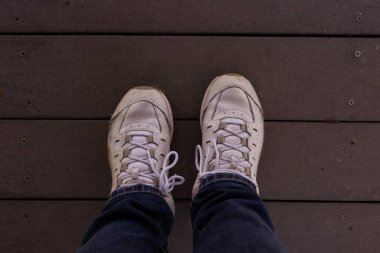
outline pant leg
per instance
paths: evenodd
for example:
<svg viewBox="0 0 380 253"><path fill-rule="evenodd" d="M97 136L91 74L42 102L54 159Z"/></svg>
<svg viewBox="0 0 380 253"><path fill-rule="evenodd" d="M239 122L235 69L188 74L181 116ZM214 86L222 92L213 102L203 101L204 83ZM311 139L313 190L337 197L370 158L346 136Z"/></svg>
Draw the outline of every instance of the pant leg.
<svg viewBox="0 0 380 253"><path fill-rule="evenodd" d="M160 194L158 189L150 186L139 185L121 188L113 192L101 214L90 227L85 235L80 248L76 253L145 253L168 252L167 240L173 223L173 213L168 205Z"/></svg>
<svg viewBox="0 0 380 253"><path fill-rule="evenodd" d="M194 198L192 204L191 215L194 233L193 244L194 242L193 252L200 253L204 253L213 252L217 253L224 252L234 252L243 253L247 252L268 253L282 253L286 251L276 236L274 229L266 208L257 193L255 187L250 181L239 175L230 173L217 173L206 177L201 180L200 190Z"/></svg>

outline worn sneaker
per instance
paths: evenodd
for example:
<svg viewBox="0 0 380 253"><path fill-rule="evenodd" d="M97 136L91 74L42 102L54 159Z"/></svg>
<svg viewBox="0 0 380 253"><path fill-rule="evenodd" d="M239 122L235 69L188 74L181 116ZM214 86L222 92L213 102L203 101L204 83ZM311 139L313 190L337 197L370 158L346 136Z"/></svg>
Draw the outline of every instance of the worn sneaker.
<svg viewBox="0 0 380 253"><path fill-rule="evenodd" d="M174 202L171 193L175 185L181 184L185 181L183 177L176 175L168 178L168 172L176 163L178 159L178 154L174 151L170 152L170 145L173 133L173 118L170 105L164 94L160 91L151 87L141 86L129 90L118 105L110 120L108 136L108 154L112 175L112 191L122 187L126 187L141 184L157 187L173 211L174 213ZM169 164L169 159L172 155L174 158L173 162Z"/></svg>
<svg viewBox="0 0 380 253"><path fill-rule="evenodd" d="M236 173L252 181L258 191L256 176L257 176L257 169L263 144L264 130L263 111L257 95L250 82L242 76L235 74L225 74L214 79L208 88L204 96L201 109L200 119L202 134L202 146L197 145L196 150L196 166L198 171L198 175L193 188L193 198L199 190L200 179L207 175L217 173Z"/></svg>

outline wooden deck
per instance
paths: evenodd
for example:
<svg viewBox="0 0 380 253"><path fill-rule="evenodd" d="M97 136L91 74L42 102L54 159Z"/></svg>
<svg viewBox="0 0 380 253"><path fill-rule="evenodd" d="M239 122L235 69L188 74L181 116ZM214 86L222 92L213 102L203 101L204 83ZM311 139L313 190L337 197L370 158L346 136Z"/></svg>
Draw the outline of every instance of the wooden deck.
<svg viewBox="0 0 380 253"><path fill-rule="evenodd" d="M87 228L104 205L110 183L106 154L107 121L118 102L127 90L138 84L151 84L163 90L171 102L175 119L175 133L172 148L180 153L180 160L175 172L186 177L186 183L175 190L177 214L170 244L171 252L191 252L191 225L189 216L190 192L196 173L194 166L194 149L200 138L198 115L203 94L208 84L215 76L228 72L241 73L253 82L264 108L266 128L263 158L259 167L259 181L262 196L267 203L277 231L290 253L379 253L380 242L380 2L359 0L308 0L260 1L238 0L117 1L76 1L9 0L0 3L0 252L19 253L74 252Z"/></svg>

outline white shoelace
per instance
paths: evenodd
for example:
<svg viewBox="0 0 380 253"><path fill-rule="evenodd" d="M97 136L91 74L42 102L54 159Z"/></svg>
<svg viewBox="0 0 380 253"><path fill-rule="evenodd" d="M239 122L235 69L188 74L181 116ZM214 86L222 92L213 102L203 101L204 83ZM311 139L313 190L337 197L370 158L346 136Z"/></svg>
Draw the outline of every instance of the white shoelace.
<svg viewBox="0 0 380 253"><path fill-rule="evenodd" d="M174 151L171 151L165 155L162 170L157 169L157 160L151 157L149 143L148 141L142 142L137 142L132 140L133 137L148 137L151 133L144 131L137 131L139 132L131 135L131 141L128 143L131 145L130 150L137 149L139 148L145 151L146 154L138 156L133 156L130 154L126 157L123 157L124 160L126 158L126 164L128 168L120 173L118 177L121 182L120 186L127 186L131 182L140 182L146 185L156 186L157 178L158 180L158 187L160 191L163 195L167 195L173 190L176 185L180 185L184 182L184 178L178 175L174 175L170 177L168 177L169 170L175 166L178 160L178 153ZM174 161L169 164L170 156L174 156ZM140 166L133 166L133 163L140 163ZM145 164L145 166L141 166L141 164Z"/></svg>
<svg viewBox="0 0 380 253"><path fill-rule="evenodd" d="M205 155L204 154L201 145L196 145L195 156L195 163L200 177L208 174L220 172L232 173L237 173L245 177L248 177L246 171L251 168L252 165L244 158L244 153L249 152L249 149L240 142L239 144L232 144L225 141L227 137L236 136L241 140L247 137L247 132L241 130L221 129L217 130L217 136L221 135L224 141L225 142L217 144L216 140L215 138L211 139L211 144L207 148ZM226 153L226 151L233 151L231 150L237 151L241 153L241 158L234 155L231 155L228 157L219 154L221 153ZM240 128L240 123L235 122L226 120L228 121L225 121L226 125L239 125ZM211 147L213 147L214 151L214 155L213 160L209 161L210 157ZM212 169L208 169L210 166Z"/></svg>

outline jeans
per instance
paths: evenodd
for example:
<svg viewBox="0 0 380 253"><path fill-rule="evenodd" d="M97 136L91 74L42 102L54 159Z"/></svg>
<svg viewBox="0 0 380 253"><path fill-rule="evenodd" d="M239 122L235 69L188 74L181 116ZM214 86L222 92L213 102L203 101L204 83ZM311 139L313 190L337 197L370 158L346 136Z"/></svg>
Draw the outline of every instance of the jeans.
<svg viewBox="0 0 380 253"><path fill-rule="evenodd" d="M199 253L222 252L233 252L282 253L286 251L275 235L274 229L266 208L257 193L255 187L249 180L236 174L228 173L217 173L202 178L199 191L192 201L191 216L193 227L193 252ZM135 185L135 186L120 188L111 193L109 200L101 214L90 227L85 236L77 253L145 253L168 252L167 240L173 223L174 215L157 188L144 185Z"/></svg>

